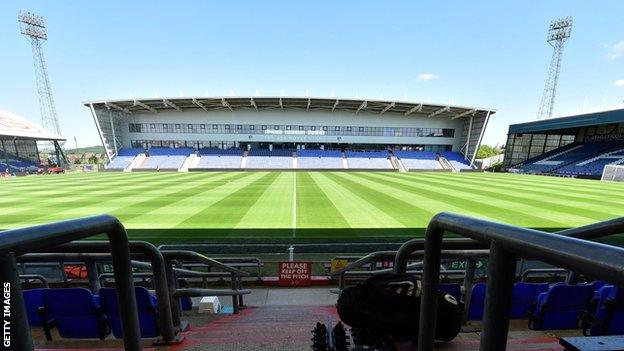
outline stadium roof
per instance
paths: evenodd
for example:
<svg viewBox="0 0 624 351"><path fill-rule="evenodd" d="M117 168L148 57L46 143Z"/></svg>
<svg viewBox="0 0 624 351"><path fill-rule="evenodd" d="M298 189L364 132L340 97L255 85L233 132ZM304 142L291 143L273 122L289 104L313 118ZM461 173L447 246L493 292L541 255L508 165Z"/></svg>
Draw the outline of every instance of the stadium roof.
<svg viewBox="0 0 624 351"><path fill-rule="evenodd" d="M453 119L478 115L493 114L496 110L482 108L387 100L324 98L298 97L198 97L190 98L159 98L141 99L88 101L83 104L88 107L92 105L95 109L109 109L116 110L131 114L135 112L139 113L177 110L180 111L201 109L207 112L215 110L246 110L291 109L308 111L313 110L350 111L356 113L363 112L383 114L388 113L399 113L407 116L416 113L425 114L429 117L447 117Z"/></svg>
<svg viewBox="0 0 624 351"><path fill-rule="evenodd" d="M0 137L9 137L25 139L46 140L67 140L64 138L54 133L50 132L35 124L10 112L0 110Z"/></svg>
<svg viewBox="0 0 624 351"><path fill-rule="evenodd" d="M624 123L624 109L619 109L615 110L612 110L569 116L529 122L510 125L509 130L509 134L533 133L546 131L572 129L576 128L614 123Z"/></svg>

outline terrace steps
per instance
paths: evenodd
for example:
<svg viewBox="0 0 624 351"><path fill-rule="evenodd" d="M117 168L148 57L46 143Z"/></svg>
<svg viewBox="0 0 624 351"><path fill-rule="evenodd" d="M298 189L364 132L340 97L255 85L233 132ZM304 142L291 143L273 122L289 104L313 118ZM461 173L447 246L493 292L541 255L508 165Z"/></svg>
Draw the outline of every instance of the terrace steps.
<svg viewBox="0 0 624 351"><path fill-rule="evenodd" d="M141 154L137 155L127 168L124 169L124 172L131 172L133 168L140 166L144 161L145 161L146 157L144 153L139 153Z"/></svg>
<svg viewBox="0 0 624 351"><path fill-rule="evenodd" d="M168 350L174 351L181 350L273 350L308 350L310 346L311 330L317 321L325 322L330 321L335 324L339 319L334 306L264 306L246 307L239 315L226 315L211 322L193 324L189 330L183 333L184 340L181 344L169 347Z"/></svg>

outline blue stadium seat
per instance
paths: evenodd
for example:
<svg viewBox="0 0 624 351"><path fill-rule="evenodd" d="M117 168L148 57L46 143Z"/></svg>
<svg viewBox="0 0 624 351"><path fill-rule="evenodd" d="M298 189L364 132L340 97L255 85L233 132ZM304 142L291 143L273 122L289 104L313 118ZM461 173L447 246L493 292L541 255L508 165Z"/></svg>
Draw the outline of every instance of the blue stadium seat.
<svg viewBox="0 0 624 351"><path fill-rule="evenodd" d="M486 290L486 283L478 283L473 286L468 315L468 320L482 320L484 311Z"/></svg>
<svg viewBox="0 0 624 351"><path fill-rule="evenodd" d="M529 318L529 328L535 330L548 330L571 329L579 328L579 319L584 312L594 294L594 287L591 285L571 285L559 284L552 287L546 292L539 295L534 307L531 312Z"/></svg>
<svg viewBox="0 0 624 351"><path fill-rule="evenodd" d="M289 169L293 168L293 162L292 151L285 149L276 149L272 150L264 149L249 149L246 165L246 168L251 169Z"/></svg>
<svg viewBox="0 0 624 351"><path fill-rule="evenodd" d="M510 318L515 319L519 319L526 318L532 304L537 298L539 294L548 291L548 283L539 284L518 282L514 286L512 296L512 304L510 312ZM487 285L484 283L476 283L473 287L468 316L468 320L481 320L483 316L485 304L486 290Z"/></svg>
<svg viewBox="0 0 624 351"><path fill-rule="evenodd" d="M398 150L394 152L395 156L400 159L402 163L407 170L418 169L442 169L441 165L437 160L437 155L435 152L427 151L406 151Z"/></svg>
<svg viewBox="0 0 624 351"><path fill-rule="evenodd" d="M338 150L324 150L306 149L297 151L297 168L302 169L343 169L342 152Z"/></svg>
<svg viewBox="0 0 624 351"><path fill-rule="evenodd" d="M128 167L132 162L134 160L135 156L117 156L111 160L111 162L106 165L106 169L118 169L122 170Z"/></svg>
<svg viewBox="0 0 624 351"><path fill-rule="evenodd" d="M141 332L141 338L157 337L159 333L157 321L158 321L157 302L156 297L149 293L147 289L143 287L135 287L135 291ZM122 338L121 323L119 313L119 307L116 289L112 288L101 288L99 294L103 310L107 317L107 321L111 328L114 336L117 338Z"/></svg>
<svg viewBox="0 0 624 351"><path fill-rule="evenodd" d="M106 322L106 316L102 313L97 296L94 296L88 289L82 288L66 288L62 289L44 289L42 293L43 305L43 309L46 321L43 325L47 340L51 340L50 329L56 327L61 337L66 338L95 338L104 339L109 333L109 328Z"/></svg>
<svg viewBox="0 0 624 351"><path fill-rule="evenodd" d="M624 162L624 149L622 142L614 141L602 141L600 142L573 143L532 158L515 167L526 173L546 173L575 176L580 175L597 177L601 175L606 164L619 164Z"/></svg>
<svg viewBox="0 0 624 351"><path fill-rule="evenodd" d="M244 151L242 149L236 148L225 149L213 148L202 148L200 149L199 150L199 154L202 155L227 155L242 156Z"/></svg>
<svg viewBox="0 0 624 351"><path fill-rule="evenodd" d="M181 308L183 310L188 311L192 310L192 302L190 297L186 296L180 298Z"/></svg>
<svg viewBox="0 0 624 351"><path fill-rule="evenodd" d="M510 313L510 319L522 319L527 317L533 303L541 293L547 292L549 288L549 283L531 283L519 282L514 285L511 310Z"/></svg>
<svg viewBox="0 0 624 351"><path fill-rule="evenodd" d="M141 148L123 148L118 150L117 156L121 156L134 157L144 152L145 150Z"/></svg>
<svg viewBox="0 0 624 351"><path fill-rule="evenodd" d="M619 335L624 334L624 289L615 287L611 285L605 285L599 289L596 296L597 302L595 311L584 316L582 325L584 334L593 336L608 335Z"/></svg>
<svg viewBox="0 0 624 351"><path fill-rule="evenodd" d="M461 301L461 288L460 284L454 283L447 283L445 284L439 284L439 290L451 295L458 301Z"/></svg>
<svg viewBox="0 0 624 351"><path fill-rule="evenodd" d="M390 169L392 168L388 160L389 155L387 151L346 151L345 154L347 158L348 167L351 169Z"/></svg>
<svg viewBox="0 0 624 351"><path fill-rule="evenodd" d="M43 289L39 288L37 289L23 290L23 295L27 313L28 322L31 327L39 327L43 325L40 317L39 310L43 306L43 302L42 295Z"/></svg>
<svg viewBox="0 0 624 351"><path fill-rule="evenodd" d="M248 156L271 156L269 157L278 156L292 156L292 151L287 149L275 149L271 150L267 149L254 148L248 151Z"/></svg>
<svg viewBox="0 0 624 351"><path fill-rule="evenodd" d="M148 150L149 156L187 156L194 152L194 149L190 148L152 148Z"/></svg>

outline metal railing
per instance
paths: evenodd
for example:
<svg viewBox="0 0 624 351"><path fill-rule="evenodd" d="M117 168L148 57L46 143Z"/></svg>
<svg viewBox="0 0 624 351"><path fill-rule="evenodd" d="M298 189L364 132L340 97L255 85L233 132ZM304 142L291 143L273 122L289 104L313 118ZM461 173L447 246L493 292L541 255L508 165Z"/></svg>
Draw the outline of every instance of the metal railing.
<svg viewBox="0 0 624 351"><path fill-rule="evenodd" d="M198 296L232 296L233 313L239 313L239 309L243 305L243 296L251 291L242 289L242 277L249 276L249 273L233 268L218 261L193 251L181 250L162 250L161 252L165 260L166 271L169 291L172 300L171 304L172 308L171 310L174 322L182 331L185 327L180 318L180 307L179 298L183 296L195 297ZM179 262L198 262L216 269L230 274L231 282L231 290L221 289L181 289L178 285L173 265L174 261Z"/></svg>
<svg viewBox="0 0 624 351"><path fill-rule="evenodd" d="M376 262L395 259L398 251L378 251L369 254L357 260L350 263L346 266L338 270L329 273L330 276L339 276L338 290L343 290L346 284L346 277L349 275L369 276L372 274L380 274L393 271L393 268L374 270L368 270L364 271L359 269L369 266L374 266ZM448 259L472 259L488 257L490 251L483 249L472 249L458 250L449 249L442 252L443 258ZM420 250L409 253L408 260L421 260L424 256L424 251ZM464 241L469 248L483 247L483 245L475 245L472 239L470 242ZM406 271L419 268L420 262L410 266L406 266ZM458 273L453 270L449 270L445 273ZM450 246L457 246L457 241ZM423 240L416 239L418 242Z"/></svg>
<svg viewBox="0 0 624 351"><path fill-rule="evenodd" d="M4 284L10 284L11 310L10 322L11 330L9 348L13 350L32 350L34 347L28 323L26 309L21 290L16 260L16 256L35 251L43 250L72 241L100 234L106 234L108 239L108 251L110 251L118 285L117 292L119 303L121 327L124 337L123 341L125 350L136 351L141 350L139 320L135 293L131 274L130 251L126 232L122 224L114 217L103 215L71 220L24 228L9 230L0 233L0 278Z"/></svg>
<svg viewBox="0 0 624 351"><path fill-rule="evenodd" d="M24 281L29 284L31 280L36 280L38 281L42 284L44 288L48 288L49 286L48 280L42 275L38 274L19 274L19 279Z"/></svg>
<svg viewBox="0 0 624 351"><path fill-rule="evenodd" d="M551 277L564 276L568 274L568 270L560 268L533 268L525 270L521 273L521 282L526 282L530 275L547 275Z"/></svg>
<svg viewBox="0 0 624 351"><path fill-rule="evenodd" d="M263 264L262 260L256 257L218 257L213 259L228 266L241 270L244 268L254 268L256 271L256 277L259 281L262 277L262 270ZM199 263L188 263L183 266L191 269L197 267L207 267L203 264ZM209 272L211 268L209 265L208 270Z"/></svg>
<svg viewBox="0 0 624 351"><path fill-rule="evenodd" d="M487 221L449 213L440 213L432 218L426 231L419 330L418 337L418 350L423 351L433 350L434 341L440 266L444 232L451 232L490 245L490 256L487 271L487 287L480 350L505 350L509 325L509 314L500 312L510 310L517 258L521 257L534 259L620 285L624 284L624 249L578 238L595 238L624 232L624 218L614 220L568 230L557 233L550 233ZM405 271L411 252L418 248L411 240L398 249L395 261L395 272L400 273Z"/></svg>

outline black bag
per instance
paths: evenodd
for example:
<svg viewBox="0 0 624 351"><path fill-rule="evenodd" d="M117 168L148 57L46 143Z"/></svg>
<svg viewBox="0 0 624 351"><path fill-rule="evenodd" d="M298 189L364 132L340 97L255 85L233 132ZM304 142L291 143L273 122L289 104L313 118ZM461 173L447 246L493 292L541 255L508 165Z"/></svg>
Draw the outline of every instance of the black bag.
<svg viewBox="0 0 624 351"><path fill-rule="evenodd" d="M344 323L354 328L365 329L375 333L389 335L395 337L407 337L415 339L418 333L421 295L421 282L414 275L388 273L387 274L375 275L359 283L355 286L343 289L338 299L337 308L339 316ZM443 292L438 292L438 299L436 333L436 340L450 341L458 334L461 328L463 306L450 295Z"/></svg>

